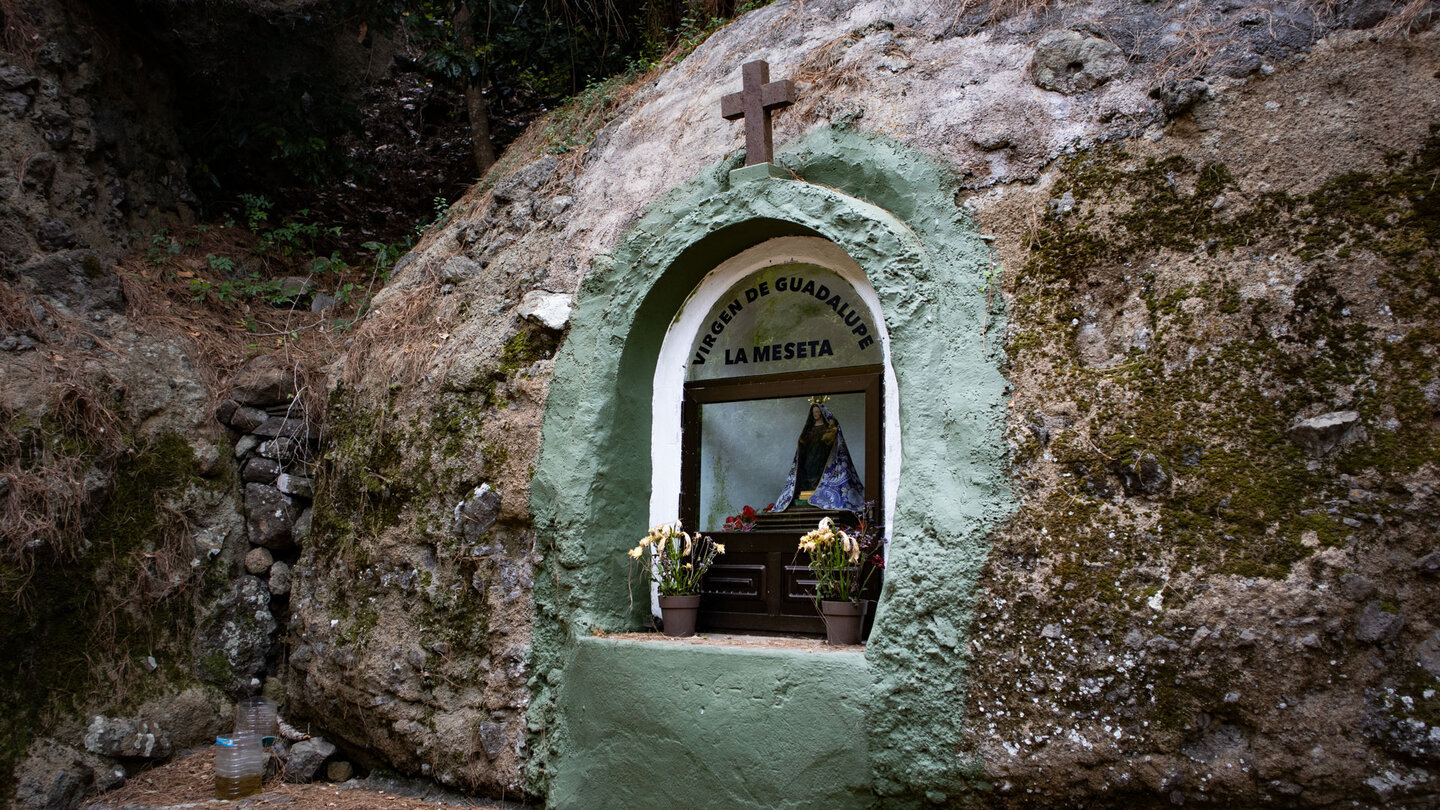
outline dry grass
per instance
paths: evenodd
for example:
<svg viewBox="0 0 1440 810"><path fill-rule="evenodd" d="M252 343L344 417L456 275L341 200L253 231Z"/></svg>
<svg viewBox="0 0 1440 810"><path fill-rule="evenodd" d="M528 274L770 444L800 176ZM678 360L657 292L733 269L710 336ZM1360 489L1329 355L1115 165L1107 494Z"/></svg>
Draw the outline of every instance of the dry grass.
<svg viewBox="0 0 1440 810"><path fill-rule="evenodd" d="M7 567L0 591L24 607L30 577L41 559L73 559L82 548L84 525L92 506L86 480L97 470L109 470L123 448L123 430L114 409L124 392L122 386L104 370L87 371L83 362L88 350L78 348L83 337L104 348L87 328L7 284L0 284L0 331L30 335L36 344L31 367L37 376L27 390L29 412L16 412L21 403L0 404L0 559Z"/></svg>
<svg viewBox="0 0 1440 810"><path fill-rule="evenodd" d="M1383 39L1410 36L1426 23L1433 19L1435 8L1434 0L1411 0L1397 11L1393 11L1374 29L1377 36Z"/></svg>
<svg viewBox="0 0 1440 810"><path fill-rule="evenodd" d="M27 68L33 67L35 57L44 43L40 37L36 28L22 8L17 0L0 0L0 25L3 25L3 33L0 37L4 50L21 66Z"/></svg>

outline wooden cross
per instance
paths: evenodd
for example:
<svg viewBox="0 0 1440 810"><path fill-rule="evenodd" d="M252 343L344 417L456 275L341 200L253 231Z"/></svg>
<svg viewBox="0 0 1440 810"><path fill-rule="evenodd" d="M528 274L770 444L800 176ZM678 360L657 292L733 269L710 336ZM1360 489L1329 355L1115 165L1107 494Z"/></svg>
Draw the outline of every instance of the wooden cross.
<svg viewBox="0 0 1440 810"><path fill-rule="evenodd" d="M722 115L725 120L745 119L747 166L771 162L773 154L771 126L771 112L794 104L794 83L787 79L770 82L768 78L768 63L760 59L742 65L742 91L722 97Z"/></svg>

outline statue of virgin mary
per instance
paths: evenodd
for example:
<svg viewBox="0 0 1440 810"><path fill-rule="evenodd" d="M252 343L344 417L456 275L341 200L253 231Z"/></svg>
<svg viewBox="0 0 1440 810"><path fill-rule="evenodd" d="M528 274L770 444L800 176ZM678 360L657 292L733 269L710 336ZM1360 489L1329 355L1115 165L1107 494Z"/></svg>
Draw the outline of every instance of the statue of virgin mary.
<svg viewBox="0 0 1440 810"><path fill-rule="evenodd" d="M821 403L812 401L803 427L798 439L796 452L783 491L776 500L774 511L783 511L798 501L807 501L812 506L825 509L860 510L864 503L864 486L851 457L838 421L828 408Z"/></svg>

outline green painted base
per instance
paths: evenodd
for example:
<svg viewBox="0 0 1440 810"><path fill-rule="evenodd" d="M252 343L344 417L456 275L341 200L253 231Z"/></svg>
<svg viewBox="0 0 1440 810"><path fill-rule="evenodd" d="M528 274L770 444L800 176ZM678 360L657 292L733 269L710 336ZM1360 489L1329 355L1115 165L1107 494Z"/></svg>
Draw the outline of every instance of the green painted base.
<svg viewBox="0 0 1440 810"><path fill-rule="evenodd" d="M729 179L732 186L751 181L772 178L790 179L794 177L792 173L772 163L760 163L729 171Z"/></svg>
<svg viewBox="0 0 1440 810"><path fill-rule="evenodd" d="M587 638L578 640L558 698L570 744L555 769L551 808L654 808L823 807L832 810L869 807L873 802L865 720L873 676L862 651L817 651L812 648L743 647L677 642Z"/></svg>

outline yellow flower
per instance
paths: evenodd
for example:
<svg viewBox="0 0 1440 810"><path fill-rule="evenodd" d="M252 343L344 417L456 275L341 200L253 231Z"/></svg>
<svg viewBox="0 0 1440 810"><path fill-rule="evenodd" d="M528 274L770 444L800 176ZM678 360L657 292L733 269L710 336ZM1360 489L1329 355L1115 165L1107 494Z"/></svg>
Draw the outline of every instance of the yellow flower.
<svg viewBox="0 0 1440 810"><path fill-rule="evenodd" d="M643 542L642 545L630 550L627 554L633 559L638 559L643 553Z"/></svg>
<svg viewBox="0 0 1440 810"><path fill-rule="evenodd" d="M687 570L691 570L693 568L692 564L687 562L688 563L685 563L683 567Z"/></svg>
<svg viewBox="0 0 1440 810"><path fill-rule="evenodd" d="M725 554L725 546L717 542L714 546L716 554Z"/></svg>

